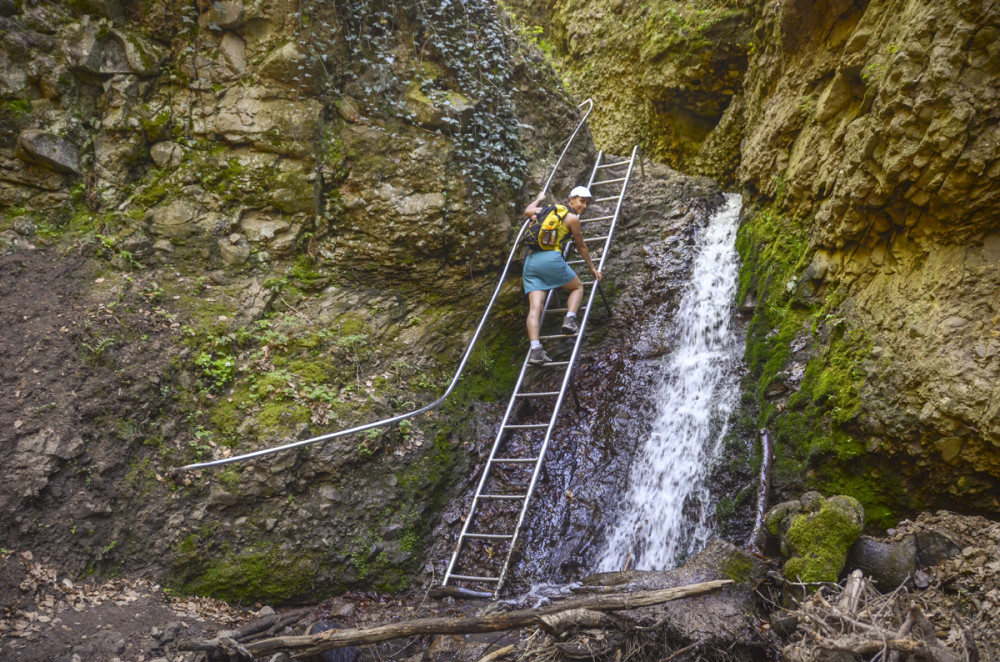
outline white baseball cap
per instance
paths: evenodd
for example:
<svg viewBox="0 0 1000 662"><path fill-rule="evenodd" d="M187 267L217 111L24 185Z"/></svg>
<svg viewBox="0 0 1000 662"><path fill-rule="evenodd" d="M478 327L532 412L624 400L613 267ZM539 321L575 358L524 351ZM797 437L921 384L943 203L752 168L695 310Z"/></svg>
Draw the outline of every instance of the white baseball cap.
<svg viewBox="0 0 1000 662"><path fill-rule="evenodd" d="M587 187L581 186L577 186L571 190L569 197L593 198L592 194Z"/></svg>

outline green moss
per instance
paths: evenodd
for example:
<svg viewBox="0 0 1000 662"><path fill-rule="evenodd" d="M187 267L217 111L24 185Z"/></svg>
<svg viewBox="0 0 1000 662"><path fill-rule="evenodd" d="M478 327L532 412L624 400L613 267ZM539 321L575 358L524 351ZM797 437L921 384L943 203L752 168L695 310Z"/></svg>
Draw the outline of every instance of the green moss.
<svg viewBox="0 0 1000 662"><path fill-rule="evenodd" d="M856 523L829 502L825 502L818 512L811 514L799 514L793 517L787 536L788 541L796 555L787 561L783 570L786 577L809 583L814 582L836 582L844 566L849 548L857 539L861 531L861 525Z"/></svg>
<svg viewBox="0 0 1000 662"><path fill-rule="evenodd" d="M211 563L197 576L184 583L182 590L186 593L213 597L235 603L249 604L258 601L281 603L306 594L311 586L318 566L314 560L307 555L291 551L281 551L272 547L261 551L248 551L238 554L228 553L220 560Z"/></svg>
<svg viewBox="0 0 1000 662"><path fill-rule="evenodd" d="M153 115L152 110L145 105L143 115L140 120L141 125L148 140L155 141L159 139L164 135L167 124L170 122L172 116L169 109L165 109Z"/></svg>
<svg viewBox="0 0 1000 662"><path fill-rule="evenodd" d="M11 100L5 101L0 105L0 114L8 115L14 118L17 118L29 112L31 108L31 104L29 100L23 99L15 99Z"/></svg>
<svg viewBox="0 0 1000 662"><path fill-rule="evenodd" d="M240 480L240 472L234 467L230 466L218 474L217 479L221 483L231 492L235 492L239 486Z"/></svg>
<svg viewBox="0 0 1000 662"><path fill-rule="evenodd" d="M310 422L311 416L308 407L288 402L267 402L263 404L256 418L264 429L274 432L291 432L298 424Z"/></svg>
<svg viewBox="0 0 1000 662"><path fill-rule="evenodd" d="M317 291L328 285L331 279L330 275L317 269L315 261L308 255L301 255L289 272L289 277L295 280L300 288L304 291L308 292Z"/></svg>
<svg viewBox="0 0 1000 662"><path fill-rule="evenodd" d="M158 483L155 472L151 466L151 461L148 456L131 465L126 474L125 481L125 486L127 491L131 497L137 500L144 500L150 496L156 488Z"/></svg>
<svg viewBox="0 0 1000 662"><path fill-rule="evenodd" d="M754 567L753 562L748 558L738 554L731 557L726 563L723 569L723 573L727 578L737 582L744 582L751 578Z"/></svg>
<svg viewBox="0 0 1000 662"><path fill-rule="evenodd" d="M213 427L224 435L233 434L243 419L243 415L240 409L248 393L245 386L231 392L229 397L217 399L209 412L209 419Z"/></svg>
<svg viewBox="0 0 1000 662"><path fill-rule="evenodd" d="M899 476L894 470L880 468L865 455L852 462L843 464L837 463L822 463L815 472L812 483L821 488L828 494L841 494L850 495L857 499L864 507L866 524L881 529L885 529L896 525L900 518L898 511L902 508L915 511L923 509L924 505L916 494L910 493L904 488Z"/></svg>

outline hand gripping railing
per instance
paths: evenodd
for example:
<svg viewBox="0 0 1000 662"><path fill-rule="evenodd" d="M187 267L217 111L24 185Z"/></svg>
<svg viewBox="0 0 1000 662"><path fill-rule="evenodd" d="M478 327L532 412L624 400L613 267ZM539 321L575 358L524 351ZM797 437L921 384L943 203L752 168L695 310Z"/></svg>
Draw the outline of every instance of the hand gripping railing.
<svg viewBox="0 0 1000 662"><path fill-rule="evenodd" d="M528 223L527 219L521 226L491 298L450 383L444 393L434 401L418 409L397 416L275 447L263 449L227 458L181 466L172 470L176 473L243 461L324 441L380 427L392 425L426 412L440 405L453 391L459 380L502 287L514 258L521 247L521 238ZM588 99L578 105L578 109L587 106L586 111L566 143L542 191L547 191L565 155L593 108L593 101Z"/></svg>

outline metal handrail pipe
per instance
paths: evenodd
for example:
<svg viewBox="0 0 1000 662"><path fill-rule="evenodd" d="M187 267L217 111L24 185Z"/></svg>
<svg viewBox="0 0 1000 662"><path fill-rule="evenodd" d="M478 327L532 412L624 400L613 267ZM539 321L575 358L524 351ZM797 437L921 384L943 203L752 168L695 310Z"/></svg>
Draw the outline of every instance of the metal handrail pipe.
<svg viewBox="0 0 1000 662"><path fill-rule="evenodd" d="M576 128L567 141L551 173L542 190L542 194L547 192L562 160L583 124L589 116L593 108L593 99L587 99L579 104L576 108L581 108L585 105L589 105L583 117L578 124Z"/></svg>
<svg viewBox="0 0 1000 662"><path fill-rule="evenodd" d="M289 450L372 429L393 425L426 412L440 405L453 391L459 380L495 302L498 297L515 256L521 247L521 240L529 220L525 220L518 233L501 275L487 307L460 362L453 378L443 395L430 403L410 412L370 423L270 448L263 449L227 458L190 464L173 469L172 473L178 473L249 460L266 455ZM567 142L551 173L542 192L546 191L559 167L563 157L593 108L593 101L589 98L577 106L590 105Z"/></svg>

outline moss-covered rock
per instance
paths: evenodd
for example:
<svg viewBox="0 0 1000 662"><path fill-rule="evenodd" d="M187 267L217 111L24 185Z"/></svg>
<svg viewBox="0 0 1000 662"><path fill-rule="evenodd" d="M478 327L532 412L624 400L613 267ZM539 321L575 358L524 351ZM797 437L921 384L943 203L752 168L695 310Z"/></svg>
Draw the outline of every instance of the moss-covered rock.
<svg viewBox="0 0 1000 662"><path fill-rule="evenodd" d="M858 500L848 496L839 495L825 499L818 492L809 492L797 501L780 504L769 511L765 519L766 535L773 540L778 539L782 556L785 560L783 571L786 577L794 581L811 582L835 582L846 563L850 549L861 533L865 520L864 510Z"/></svg>

